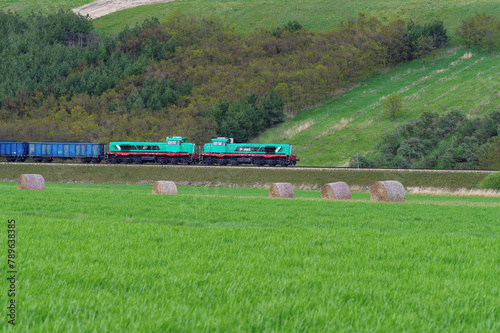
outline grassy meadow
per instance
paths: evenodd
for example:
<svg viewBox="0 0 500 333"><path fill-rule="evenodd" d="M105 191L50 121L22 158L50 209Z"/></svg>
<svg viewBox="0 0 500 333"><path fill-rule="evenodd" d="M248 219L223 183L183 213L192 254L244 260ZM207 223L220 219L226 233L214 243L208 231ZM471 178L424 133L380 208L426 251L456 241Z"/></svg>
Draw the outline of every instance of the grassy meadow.
<svg viewBox="0 0 500 333"><path fill-rule="evenodd" d="M27 15L32 12L51 13L56 12L60 10L66 11L75 8L79 7L88 3L93 2L88 0L30 0L26 1L12 0L3 0L0 4L0 10L8 11L7 10L18 12L22 15Z"/></svg>
<svg viewBox="0 0 500 333"><path fill-rule="evenodd" d="M417 0L409 2L404 0L342 1L336 1L314 0L310 1L294 0L253 1L235 0L207 1L201 0L176 0L169 3L138 7L110 14L95 20L95 25L101 33L116 33L126 24L131 26L153 16L161 19L174 9L199 16L211 16L222 17L235 27L237 31L244 33L261 28L273 29L292 20L300 22L305 28L316 31L333 29L341 22L362 12L388 22L397 19L421 21L428 22L435 20L442 20L447 28L453 30L461 23L461 19L467 18L472 14L485 12L495 15L500 15L500 8L494 2L487 0L481 0L473 1L469 0L457 2L452 0L434 1Z"/></svg>
<svg viewBox="0 0 500 333"><path fill-rule="evenodd" d="M494 1L486 0L467 0L458 2L453 0L431 1L419 0L411 1L395 0L349 1L334 1L314 0L310 1L292 0L255 1L231 0L208 1L200 0L176 0L171 2L146 6L142 6L113 13L95 20L95 25L101 33L116 33L126 25L132 26L153 16L161 19L174 10L179 10L199 16L215 16L224 18L238 30L243 33L255 30L261 27L268 28L274 28L293 20L300 22L305 28L313 30L329 30L337 26L341 21L345 21L350 17L356 17L359 12L374 16L384 21L399 19L407 20L412 19L418 22L427 22L438 19L443 21L448 29L453 30L460 24L462 19L466 18L475 13L485 12L494 15L500 15L500 8ZM67 10L92 2L88 0L77 0L73 1L61 0L50 1L46 0L34 1L4 0L0 5L0 10L14 10L26 15L32 11L53 12L60 9Z"/></svg>
<svg viewBox="0 0 500 333"><path fill-rule="evenodd" d="M15 183L0 183L1 220L15 219L18 274L16 299L18 320L16 332L47 332L136 331L140 332L267 331L301 332L384 331L459 331L496 332L500 327L500 317L498 276L500 272L500 198L464 198L437 196L408 196L406 204L371 203L366 192L353 193L353 201L336 202L320 200L318 191L296 191L296 199L268 199L266 189L179 187L177 196L151 195L151 185L91 185L46 183L46 191L18 191ZM5 318L0 324L1 331L8 331ZM7 301L6 292L2 292L2 304ZM7 272L4 259L2 269Z"/></svg>

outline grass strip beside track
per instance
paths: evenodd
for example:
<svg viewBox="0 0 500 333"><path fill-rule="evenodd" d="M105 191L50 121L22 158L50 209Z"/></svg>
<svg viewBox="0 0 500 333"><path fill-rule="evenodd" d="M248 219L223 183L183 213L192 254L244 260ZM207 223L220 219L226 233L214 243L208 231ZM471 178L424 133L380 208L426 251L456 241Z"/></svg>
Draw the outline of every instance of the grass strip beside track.
<svg viewBox="0 0 500 333"><path fill-rule="evenodd" d="M230 186L247 187L251 186L262 187L277 182L288 182L301 189L320 189L324 184L339 181L343 181L349 184L367 188L377 181L386 180L398 180L406 187L427 187L457 189L462 188L477 188L479 183L488 174L475 172L423 172L374 170L342 170L312 169L296 170L284 168L263 169L255 168L205 167L201 168L177 166L158 167L129 165L130 166L114 165L56 165L0 164L0 181L16 181L21 174L42 174L47 182L111 183L144 184L151 184L157 180L164 180L175 181L178 185L187 186Z"/></svg>

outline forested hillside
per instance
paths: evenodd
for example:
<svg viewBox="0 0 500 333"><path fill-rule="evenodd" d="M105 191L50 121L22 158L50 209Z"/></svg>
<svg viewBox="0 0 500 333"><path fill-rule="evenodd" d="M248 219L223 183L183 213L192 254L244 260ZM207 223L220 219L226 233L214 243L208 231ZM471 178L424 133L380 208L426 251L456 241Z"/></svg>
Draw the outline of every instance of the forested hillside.
<svg viewBox="0 0 500 333"><path fill-rule="evenodd" d="M296 113L309 104L323 99L349 83L369 76L391 66L423 55L447 43L446 30L440 21L422 24L400 21L384 24L375 18L361 14L335 30L324 32L314 32L303 29L299 22L290 22L273 30L260 30L246 36L240 36L219 19L196 18L177 12L168 17L164 24L152 18L139 26L124 29L118 36L99 38L90 21L74 14L61 11L50 15L34 14L25 17L8 12L0 14L0 31L5 38L0 42L1 67L0 74L0 139L33 140L83 140L98 141L127 140L160 140L167 135L183 135L200 144L217 135L231 136L240 141L250 140L262 131L284 120L284 113Z"/></svg>

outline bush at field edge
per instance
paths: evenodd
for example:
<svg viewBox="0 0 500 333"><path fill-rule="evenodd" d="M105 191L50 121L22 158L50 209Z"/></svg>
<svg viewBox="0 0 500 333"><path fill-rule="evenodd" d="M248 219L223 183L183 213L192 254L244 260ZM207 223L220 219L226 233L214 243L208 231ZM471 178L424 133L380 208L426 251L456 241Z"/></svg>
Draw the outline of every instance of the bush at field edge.
<svg viewBox="0 0 500 333"><path fill-rule="evenodd" d="M498 172L492 173L490 174L482 180L480 184L480 188L485 189L500 189L500 171Z"/></svg>

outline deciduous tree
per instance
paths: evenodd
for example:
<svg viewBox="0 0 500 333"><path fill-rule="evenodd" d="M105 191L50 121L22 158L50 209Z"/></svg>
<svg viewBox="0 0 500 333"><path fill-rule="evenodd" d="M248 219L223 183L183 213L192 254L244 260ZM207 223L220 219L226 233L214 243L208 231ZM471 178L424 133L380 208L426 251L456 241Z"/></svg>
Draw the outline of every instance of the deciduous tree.
<svg viewBox="0 0 500 333"><path fill-rule="evenodd" d="M402 114L404 111L403 104L404 100L401 96L394 94L390 95L382 100L383 112L387 114L391 117L392 120L394 120L396 116Z"/></svg>

